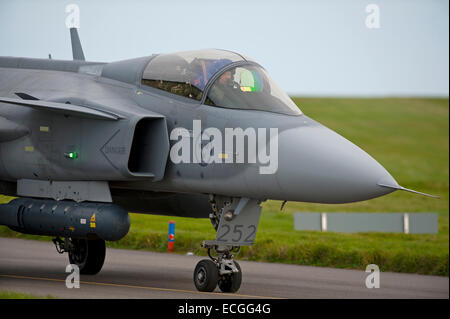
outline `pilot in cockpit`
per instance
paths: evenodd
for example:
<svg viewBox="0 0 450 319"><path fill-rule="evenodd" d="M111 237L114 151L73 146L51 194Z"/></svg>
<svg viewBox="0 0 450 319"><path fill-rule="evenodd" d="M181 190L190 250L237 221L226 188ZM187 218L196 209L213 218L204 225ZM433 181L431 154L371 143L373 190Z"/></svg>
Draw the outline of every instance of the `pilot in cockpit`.
<svg viewBox="0 0 450 319"><path fill-rule="evenodd" d="M232 78L233 80L232 72L230 71L226 71L220 76L218 82L219 84L224 86L226 85L231 86L232 84Z"/></svg>
<svg viewBox="0 0 450 319"><path fill-rule="evenodd" d="M234 96L233 91L239 88L239 84L235 82L234 75L236 69L235 68L226 71L222 74L219 77L211 88L209 93L209 97L206 102L207 104L214 105L227 105L234 102Z"/></svg>
<svg viewBox="0 0 450 319"><path fill-rule="evenodd" d="M191 80L191 84L201 90L204 90L208 82L214 74L224 67L232 62L231 60L227 59L214 60L210 59L194 59L191 63L190 69L193 74Z"/></svg>

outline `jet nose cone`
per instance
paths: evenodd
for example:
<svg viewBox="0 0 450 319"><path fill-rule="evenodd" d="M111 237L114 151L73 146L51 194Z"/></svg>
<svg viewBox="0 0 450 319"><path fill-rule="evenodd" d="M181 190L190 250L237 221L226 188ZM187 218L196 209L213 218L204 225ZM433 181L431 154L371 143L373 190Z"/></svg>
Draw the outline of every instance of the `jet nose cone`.
<svg viewBox="0 0 450 319"><path fill-rule="evenodd" d="M277 174L277 180L283 192L289 194L292 200L325 203L342 203L366 200L387 194L395 189L379 186L378 182L390 185L398 185L392 176L373 158L357 146L333 131L319 124L285 130L279 134L279 164Z"/></svg>

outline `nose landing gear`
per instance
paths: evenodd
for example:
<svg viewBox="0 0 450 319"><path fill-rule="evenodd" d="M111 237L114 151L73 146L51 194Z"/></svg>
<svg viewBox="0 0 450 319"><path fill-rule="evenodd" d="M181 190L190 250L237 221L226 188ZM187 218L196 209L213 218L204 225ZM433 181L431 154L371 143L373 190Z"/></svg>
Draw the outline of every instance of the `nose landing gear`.
<svg viewBox="0 0 450 319"><path fill-rule="evenodd" d="M240 247L234 247L226 246L222 247L209 245L204 243L203 246L208 249L208 254L211 260L205 259L200 261L197 265L194 272L194 282L197 289L203 292L211 292L215 290L217 285L221 291L227 293L233 293L239 290L242 280L242 272L239 264L233 260L233 256L231 252ZM212 257L210 253L212 248L217 253L218 257Z"/></svg>
<svg viewBox="0 0 450 319"><path fill-rule="evenodd" d="M240 266L237 262L233 260L234 254L238 253L241 246L248 246L253 244L255 238L261 210L260 201L243 198L230 198L211 195L210 201L212 206L213 212L210 216L211 222L217 232L215 241L204 241L202 247L207 249L210 260L206 259L200 261L197 265L194 272L194 284L199 291L206 292L213 292L217 285L221 291L227 293L234 293L238 291L242 282L242 271ZM217 257L211 256L211 249L215 252Z"/></svg>

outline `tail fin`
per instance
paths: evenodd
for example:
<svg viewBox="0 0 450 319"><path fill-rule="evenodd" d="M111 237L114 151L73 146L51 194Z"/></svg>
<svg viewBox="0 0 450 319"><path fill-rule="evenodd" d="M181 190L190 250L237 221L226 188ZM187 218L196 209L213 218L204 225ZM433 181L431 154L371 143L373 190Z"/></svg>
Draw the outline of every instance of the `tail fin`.
<svg viewBox="0 0 450 319"><path fill-rule="evenodd" d="M71 42L72 46L73 60L78 60L85 61L85 58L81 44L77 29L75 28L70 28Z"/></svg>

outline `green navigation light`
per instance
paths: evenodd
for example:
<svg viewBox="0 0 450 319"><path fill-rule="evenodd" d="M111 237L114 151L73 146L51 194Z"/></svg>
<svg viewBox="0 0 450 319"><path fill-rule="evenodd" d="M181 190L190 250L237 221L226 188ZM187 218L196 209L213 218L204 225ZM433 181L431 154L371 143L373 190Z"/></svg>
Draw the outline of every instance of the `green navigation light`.
<svg viewBox="0 0 450 319"><path fill-rule="evenodd" d="M74 159L78 158L78 153L76 152L68 152L70 153L65 153L65 155L67 158Z"/></svg>

